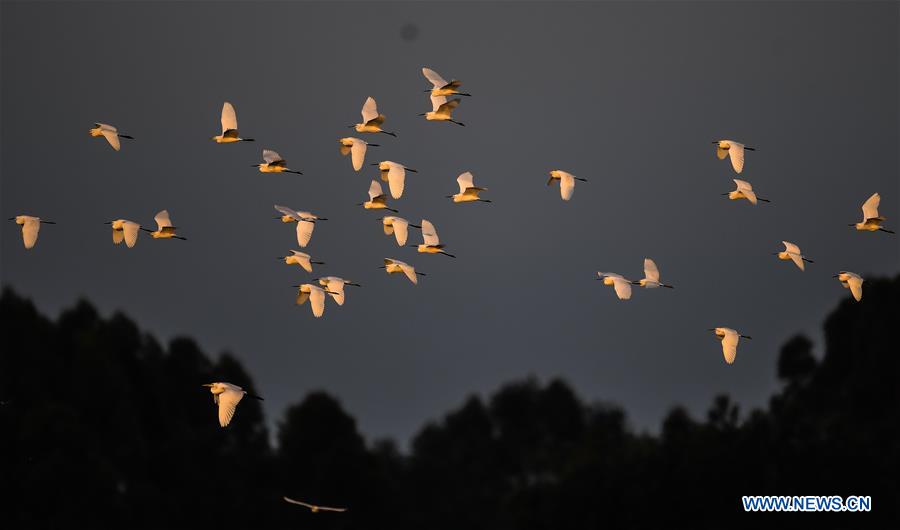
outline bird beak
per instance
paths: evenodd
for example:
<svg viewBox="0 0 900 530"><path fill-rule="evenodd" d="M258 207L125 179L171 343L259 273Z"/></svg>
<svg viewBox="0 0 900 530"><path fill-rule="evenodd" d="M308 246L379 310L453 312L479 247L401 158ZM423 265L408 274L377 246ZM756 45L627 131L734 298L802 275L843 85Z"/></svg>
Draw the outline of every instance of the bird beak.
<svg viewBox="0 0 900 530"><path fill-rule="evenodd" d="M743 338L747 339L752 340L752 337L743 335L739 335Z"/></svg>
<svg viewBox="0 0 900 530"><path fill-rule="evenodd" d="M708 329L706 330L708 331L715 331L715 328L710 328Z"/></svg>
<svg viewBox="0 0 900 530"><path fill-rule="evenodd" d="M7 220L15 220L15 217L12 217Z"/></svg>
<svg viewBox="0 0 900 530"><path fill-rule="evenodd" d="M417 173L418 171L415 169L410 168L406 167L405 170L408 171Z"/></svg>
<svg viewBox="0 0 900 530"><path fill-rule="evenodd" d="M210 384L204 384L201 386L206 387L211 387L214 385Z"/></svg>
<svg viewBox="0 0 900 530"><path fill-rule="evenodd" d="M113 223L111 222L104 222L103 224L107 225L111 225Z"/></svg>
<svg viewBox="0 0 900 530"><path fill-rule="evenodd" d="M839 276L840 275L836 274L831 277L833 278L838 278Z"/></svg>

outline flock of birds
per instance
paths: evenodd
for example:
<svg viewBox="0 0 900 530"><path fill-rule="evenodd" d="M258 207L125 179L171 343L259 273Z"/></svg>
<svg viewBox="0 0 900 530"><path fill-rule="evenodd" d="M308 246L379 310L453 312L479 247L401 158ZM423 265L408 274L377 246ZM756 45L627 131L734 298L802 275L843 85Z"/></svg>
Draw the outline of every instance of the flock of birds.
<svg viewBox="0 0 900 530"><path fill-rule="evenodd" d="M465 124L453 119L453 112L463 100L457 96L471 96L460 91L461 81L448 81L429 68L423 68L422 73L433 86L429 90L432 110L418 115L429 121L447 122L461 126ZM434 224L425 218L417 225L397 215L386 215L380 218L385 236L393 236L398 246L406 246L410 227L421 230L422 243L408 246L416 248L418 253L439 254L455 258L441 242ZM340 307L345 303L345 287L359 284L338 276L324 276L311 283L297 284L296 304L301 305L309 302L314 316L318 318L324 314L327 295ZM155 239L187 239L177 234L167 209L155 214L156 231L128 219L117 219L104 223L111 226L113 243L134 247L142 230ZM631 280L614 272L597 272L598 280L612 287L620 300L630 300L633 285L648 289L674 287L660 281L659 269L653 259L645 258L643 279ZM285 223L295 223L297 245L304 249L310 243L316 224L327 219L310 212L275 204L276 218ZM231 422L238 404L248 393L238 386L225 382L206 383L217 405L219 424L224 428ZM403 196L407 172L416 173L415 169L396 162L386 160L370 164L379 168L380 180L387 183L391 198L397 200ZM397 137L396 133L384 129L385 116L379 113L376 101L369 96L361 109L362 121L351 126L357 133L382 134ZM863 220L849 225L859 231L895 233L881 226L885 218L878 213L880 194L874 193L862 204ZM239 133L235 107L226 101L221 112L221 134L210 138L217 143L253 142L253 138L242 138ZM458 193L445 196L455 203L492 202L480 196L489 188L476 186L472 172L464 172L457 177ZM734 171L739 174L744 170L745 152L755 150L734 140L719 140L714 142L718 159L729 158ZM341 155L350 155L353 170L358 172L363 168L368 148L380 146L355 137L339 138ZM56 224L29 214L9 218L21 226L24 248L31 249L36 244L41 224ZM728 364L734 363L739 338L752 338L727 327L709 328L721 342L724 358ZM273 149L262 149L262 162L254 165L261 173L303 173L288 167L287 161ZM562 201L572 200L576 182L588 180L556 168L549 172L548 186L558 181ZM368 188L368 200L357 204L368 210L386 210L394 214L398 211L390 207L380 181L373 179ZM426 276L410 264L395 258L385 258L382 267L388 274L403 274L412 284L418 284L418 276ZM737 189L723 194L731 200L746 200L753 205L771 201L758 196L749 181L733 179ZM93 137L103 137L116 152L121 149L121 138L133 140L132 136L121 134L113 125L98 123L88 133ZM798 245L784 240L784 250L773 253L781 260L791 260L802 272L813 261L804 255ZM324 265L305 252L291 249L290 254L276 258L288 265L297 265L311 274L315 265ZM861 300L863 279L858 273L840 270L835 276L857 301ZM346 509L314 505L285 497L285 501L306 507L312 511L342 511Z"/></svg>

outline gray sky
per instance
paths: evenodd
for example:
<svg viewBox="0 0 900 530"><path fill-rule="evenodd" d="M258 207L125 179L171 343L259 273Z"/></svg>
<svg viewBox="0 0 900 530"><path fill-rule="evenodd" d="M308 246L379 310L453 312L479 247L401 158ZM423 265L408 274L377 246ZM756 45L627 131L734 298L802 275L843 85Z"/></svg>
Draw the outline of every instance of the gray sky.
<svg viewBox="0 0 900 530"><path fill-rule="evenodd" d="M270 421L313 388L336 393L367 435L405 439L469 395L530 374L565 377L587 399L622 403L636 427L656 430L664 413L676 403L702 414L716 393L727 392L747 406L762 405L777 386L774 375L778 347L794 333L807 332L820 344L820 322L847 293L831 275L844 268L866 275L895 274L900 268L897 236L857 233L845 225L861 218L860 204L873 192L880 192L887 227L900 228L898 143L898 3L589 3L417 4L161 3L2 3L2 198L3 219L23 212L59 222L43 229L36 249L24 251L17 227L7 221L2 231L2 280L54 315L84 295L107 313L120 308L163 340L186 333L210 352L235 351L265 396ZM431 219L456 259L418 254L382 235L377 213L359 208L377 168L354 172L337 147L367 96L373 96L399 139L378 135L366 161L393 160L418 169L395 205L408 220ZM466 127L424 122L416 114L430 109L420 68L425 65L463 81L471 94L454 114ZM274 260L297 246L292 226L273 221L275 202L326 216L306 250L327 263L312 275ZM342 309L329 302L324 318L315 320L307 306L295 307L293 285L328 273L359 281ZM711 140L729 137L755 147L742 174L770 204L731 203L719 195L733 189L731 164L716 159ZM187 241L155 241L143 235L134 249L113 246L105 221L122 217L148 224L165 207ZM674 290L638 291L625 303L594 279L597 269L640 278L643 257L653 257ZM213 145L223 100L235 104L242 133L257 143ZM456 192L455 176L469 169L494 204L450 204L443 196ZM752 336L729 367L708 327L730 326ZM252 168L263 147L275 149L305 175L262 175ZM586 178L568 204L545 184L548 171L557 167ZM97 120L137 137L118 153L86 132ZM385 256L406 260L428 275L417 286L377 269ZM804 273L772 256L786 238L816 261Z"/></svg>

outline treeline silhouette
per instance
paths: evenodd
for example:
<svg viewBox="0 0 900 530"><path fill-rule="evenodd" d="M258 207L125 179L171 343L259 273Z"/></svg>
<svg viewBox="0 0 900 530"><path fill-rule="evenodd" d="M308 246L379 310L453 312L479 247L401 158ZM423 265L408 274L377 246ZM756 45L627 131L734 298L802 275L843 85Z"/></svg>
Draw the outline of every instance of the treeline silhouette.
<svg viewBox="0 0 900 530"><path fill-rule="evenodd" d="M824 357L814 358L811 341L800 335L786 342L780 353L776 374L784 386L765 409L743 414L727 396L716 397L705 419L693 419L683 408L675 408L665 417L659 436L632 432L622 408L583 403L563 381L527 380L506 385L487 400L475 397L418 433L405 456L389 440L368 444L337 400L323 392L313 392L287 411L272 446L259 401L244 399L230 428L219 428L210 394L200 384L223 379L264 395L233 355L224 354L214 361L191 340L179 337L165 347L121 313L104 320L85 300L63 312L55 322L38 313L32 303L6 288L0 299L0 445L0 525L4 528L196 528L200 527L459 530L468 529L725 528L791 527L898 528L900 453L900 349L895 338L900 322L900 277L866 281L864 299L859 304L847 297L825 321ZM871 514L745 514L740 499L748 494L809 495L872 495ZM344 514L314 514L280 500L283 495L324 504L350 507Z"/></svg>

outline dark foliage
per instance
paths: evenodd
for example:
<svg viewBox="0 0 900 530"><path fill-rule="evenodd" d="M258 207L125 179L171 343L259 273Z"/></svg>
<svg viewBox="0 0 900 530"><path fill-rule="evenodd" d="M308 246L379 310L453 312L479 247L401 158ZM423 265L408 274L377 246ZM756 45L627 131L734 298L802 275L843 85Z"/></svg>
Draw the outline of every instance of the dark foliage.
<svg viewBox="0 0 900 530"><path fill-rule="evenodd" d="M745 528L797 526L897 528L900 523L900 398L898 349L892 335L900 321L900 279L869 281L861 304L847 299L826 319L824 356L817 362L810 339L794 336L782 348L776 372L784 386L767 408L743 415L727 395L715 398L704 422L675 407L667 416L657 437L634 433L619 407L584 404L564 382L528 380L504 386L486 402L474 396L442 420L425 426L403 456L389 440L368 445L338 400L316 391L288 410L272 447L258 401L244 399L230 428L219 428L210 395L201 383L228 380L256 393L252 380L236 359L226 353L214 362L189 339L175 339L165 348L120 313L104 320L88 302L79 302L54 322L39 314L31 303L7 289L0 299L0 503L4 528L194 528L212 524L257 528L516 529L637 528ZM864 514L744 514L739 498L749 494L806 495L872 495L874 511ZM314 514L280 500L283 494L318 503L351 507L346 514Z"/></svg>

